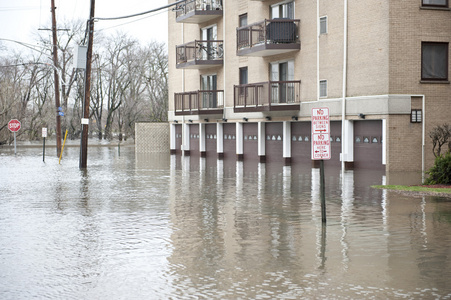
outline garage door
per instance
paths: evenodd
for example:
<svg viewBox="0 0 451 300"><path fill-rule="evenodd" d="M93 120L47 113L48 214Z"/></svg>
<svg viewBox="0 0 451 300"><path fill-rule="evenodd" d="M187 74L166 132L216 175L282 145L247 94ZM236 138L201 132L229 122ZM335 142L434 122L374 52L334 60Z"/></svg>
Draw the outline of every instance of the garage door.
<svg viewBox="0 0 451 300"><path fill-rule="evenodd" d="M354 168L363 168L384 169L385 167L382 163L382 120L370 120L366 121L354 121Z"/></svg>

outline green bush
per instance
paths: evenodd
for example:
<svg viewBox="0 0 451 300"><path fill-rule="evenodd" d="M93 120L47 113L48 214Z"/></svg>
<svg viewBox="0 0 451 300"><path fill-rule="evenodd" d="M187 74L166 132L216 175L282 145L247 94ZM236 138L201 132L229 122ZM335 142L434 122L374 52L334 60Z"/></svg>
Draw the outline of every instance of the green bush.
<svg viewBox="0 0 451 300"><path fill-rule="evenodd" d="M445 155L441 155L436 157L434 165L427 173L430 176L426 179L424 184L428 185L437 184L451 184L451 153L449 150Z"/></svg>

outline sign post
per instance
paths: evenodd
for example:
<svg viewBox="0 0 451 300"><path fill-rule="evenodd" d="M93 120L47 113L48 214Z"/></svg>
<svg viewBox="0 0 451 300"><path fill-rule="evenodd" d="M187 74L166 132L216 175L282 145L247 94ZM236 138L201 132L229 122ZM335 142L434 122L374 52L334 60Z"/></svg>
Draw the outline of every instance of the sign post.
<svg viewBox="0 0 451 300"><path fill-rule="evenodd" d="M47 128L45 127L42 128L43 145L43 162L45 162L45 140L47 136Z"/></svg>
<svg viewBox="0 0 451 300"><path fill-rule="evenodd" d="M312 140L312 160L320 160L320 184L321 204L321 208L322 222L326 224L326 215L325 192L325 184L324 163L324 159L331 159L330 134L330 129L329 108L312 108Z"/></svg>
<svg viewBox="0 0 451 300"><path fill-rule="evenodd" d="M14 133L14 149L15 155L17 154L16 145L16 133L21 127L21 123L17 119L13 119L8 122L8 129L12 132Z"/></svg>

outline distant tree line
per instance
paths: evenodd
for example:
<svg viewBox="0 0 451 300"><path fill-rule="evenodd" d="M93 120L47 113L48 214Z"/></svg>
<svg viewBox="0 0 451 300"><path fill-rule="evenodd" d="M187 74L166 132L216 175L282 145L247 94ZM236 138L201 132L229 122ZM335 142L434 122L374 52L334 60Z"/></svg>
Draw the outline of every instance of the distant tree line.
<svg viewBox="0 0 451 300"><path fill-rule="evenodd" d="M168 61L165 43L154 42L144 45L123 33L117 33L112 36L106 36L96 32L93 51L90 109L90 135L103 139L112 139L117 136L120 140L134 136L134 125L136 121L149 121L160 122L167 121L168 99ZM54 74L51 39L48 32L36 36L36 41L39 46L36 50L30 50L25 45L19 46L0 40L0 144L11 143L11 135L6 124L12 119L18 119L21 123L21 130L16 134L19 140L35 140L41 138L41 127L47 127L50 135L55 134L57 109L55 105ZM63 135L67 128L69 138L80 138L82 107L84 99L84 70L75 70L73 58L76 46L81 44L85 36L85 23L80 21L67 23L59 26L71 29L67 31L58 31L58 48L59 64L57 68L60 78L60 92L61 106L65 116L60 119Z"/></svg>

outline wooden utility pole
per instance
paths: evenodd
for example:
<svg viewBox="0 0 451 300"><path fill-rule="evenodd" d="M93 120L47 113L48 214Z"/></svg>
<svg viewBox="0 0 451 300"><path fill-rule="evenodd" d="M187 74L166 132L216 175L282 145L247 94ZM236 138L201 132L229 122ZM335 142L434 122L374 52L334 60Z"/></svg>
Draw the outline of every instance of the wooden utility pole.
<svg viewBox="0 0 451 300"><path fill-rule="evenodd" d="M61 117L59 114L60 101L59 84L59 76L57 71L58 65L58 51L57 37L56 18L55 11L56 9L54 0L51 0L52 24L53 45L52 50L53 56L54 78L55 95L56 121L56 128L57 150L57 157L60 157L62 145L61 142L62 138L61 127Z"/></svg>
<svg viewBox="0 0 451 300"><path fill-rule="evenodd" d="M91 0L90 17L88 21L88 43L87 54L85 80L84 105L83 103L83 116L81 121L82 125L81 143L80 152L79 168L84 170L87 166L87 160L88 140L89 118L90 95L91 79L92 52L93 43L94 25L95 0Z"/></svg>

